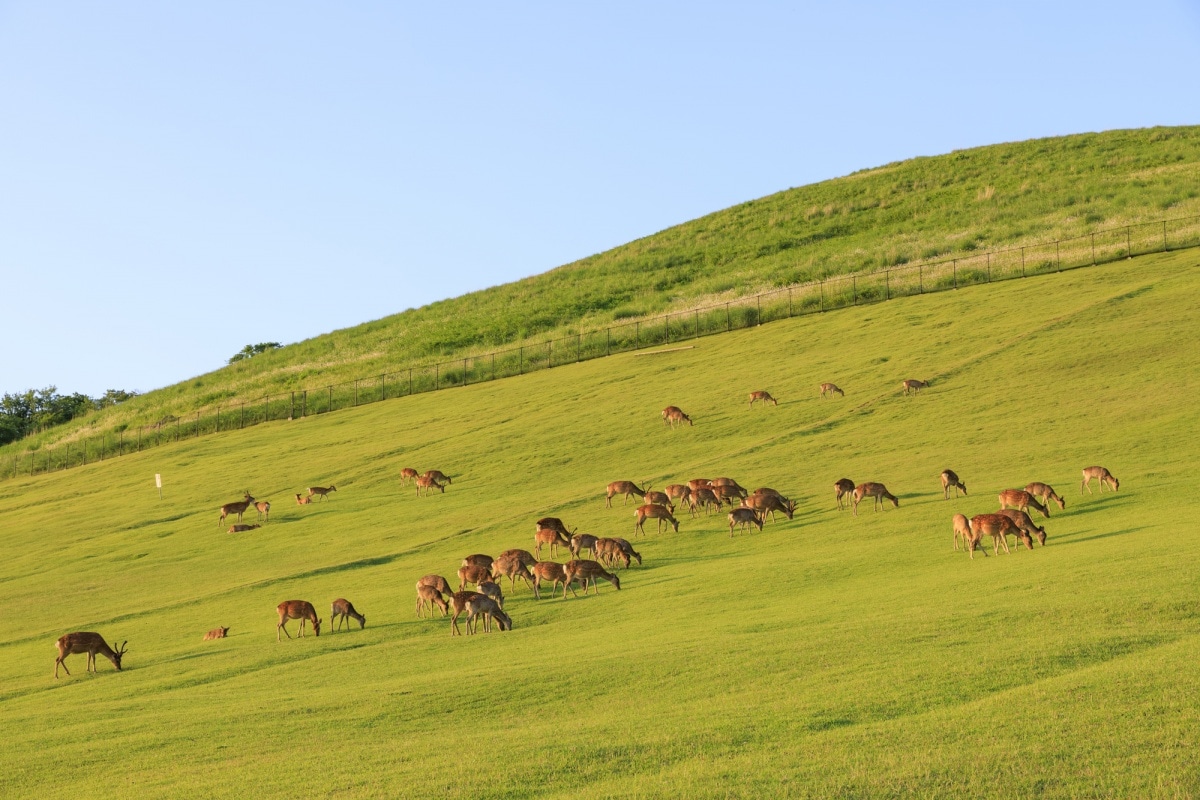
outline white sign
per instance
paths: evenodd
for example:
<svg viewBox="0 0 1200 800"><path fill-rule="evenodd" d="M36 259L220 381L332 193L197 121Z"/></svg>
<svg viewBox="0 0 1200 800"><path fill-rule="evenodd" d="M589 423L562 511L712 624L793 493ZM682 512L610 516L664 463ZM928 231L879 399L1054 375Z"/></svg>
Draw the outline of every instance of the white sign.
<svg viewBox="0 0 1200 800"><path fill-rule="evenodd" d="M156 488L161 489L162 487L162 481L161 474L156 473L155 476Z"/></svg>

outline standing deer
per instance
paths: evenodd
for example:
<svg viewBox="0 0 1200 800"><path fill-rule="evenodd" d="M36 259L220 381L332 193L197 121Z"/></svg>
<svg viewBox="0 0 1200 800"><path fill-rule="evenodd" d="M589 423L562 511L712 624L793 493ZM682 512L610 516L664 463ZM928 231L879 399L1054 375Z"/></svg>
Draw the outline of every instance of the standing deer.
<svg viewBox="0 0 1200 800"><path fill-rule="evenodd" d="M1030 541L1032 541L1032 537L1036 537L1041 545L1045 546L1047 535L1044 527L1040 527L1034 524L1027 512L1016 509L1002 509L996 513L1007 517L1014 523L1016 527L1026 535L1030 537Z"/></svg>
<svg viewBox="0 0 1200 800"><path fill-rule="evenodd" d="M332 485L328 487L320 487L318 486L308 487L308 495L311 499L314 496L319 496L322 500L326 498L329 493L336 491L336 487Z"/></svg>
<svg viewBox="0 0 1200 800"><path fill-rule="evenodd" d="M955 490L955 496L958 497L958 491L961 489L963 495L967 497L967 490L954 471L948 469L941 472L941 478L944 494L944 499L949 499L949 491L952 486Z"/></svg>
<svg viewBox="0 0 1200 800"><path fill-rule="evenodd" d="M1026 492L1039 499L1040 502L1047 506L1052 501L1056 503L1061 510L1065 510L1065 500L1055 492L1053 488L1046 484L1038 482L1031 482L1024 487Z"/></svg>
<svg viewBox="0 0 1200 800"><path fill-rule="evenodd" d="M220 627L210 630L203 636L203 640L206 641L226 638L231 627L225 626L227 627Z"/></svg>
<svg viewBox="0 0 1200 800"><path fill-rule="evenodd" d="M672 429L676 422L687 422L691 427L693 423L689 416L676 406L668 406L662 412L662 417L665 424L669 424Z"/></svg>
<svg viewBox="0 0 1200 800"><path fill-rule="evenodd" d="M491 569L472 565L462 566L458 571L458 575L460 579L459 591L464 590L467 583L475 584L477 587L482 583L491 579Z"/></svg>
<svg viewBox="0 0 1200 800"><path fill-rule="evenodd" d="M1023 541L1029 549L1032 549L1032 542L1028 534L1018 528L1008 517L998 514L984 514L973 517L970 522L971 544L972 549L977 545L983 534L990 534L993 538L994 554L998 555L1000 545L1004 548L1006 554L1010 553L1006 539L1007 534L1012 533Z"/></svg>
<svg viewBox="0 0 1200 800"><path fill-rule="evenodd" d="M1089 494L1091 494L1090 483L1092 479L1098 479L1100 487L1100 492L1103 493L1105 484L1107 484L1113 492L1117 492L1119 485L1119 480L1112 475L1107 468L1099 466L1094 466L1082 469L1081 495L1085 486Z"/></svg>
<svg viewBox="0 0 1200 800"><path fill-rule="evenodd" d="M447 615L449 607L441 592L435 586L418 583L416 589L417 593L416 612L419 618L423 617L423 610L428 606L431 619L433 615L433 606L435 605L441 610L443 618Z"/></svg>
<svg viewBox="0 0 1200 800"><path fill-rule="evenodd" d="M441 471L436 469L434 470L429 470L424 473L424 477L430 478L439 483L446 484L452 484L452 481L450 477Z"/></svg>
<svg viewBox="0 0 1200 800"><path fill-rule="evenodd" d="M635 559L640 566L642 562L641 555L634 550L628 541L617 537L603 538L598 540L594 552L598 561L614 568L619 560L623 561L626 568L630 566L631 557Z"/></svg>
<svg viewBox="0 0 1200 800"><path fill-rule="evenodd" d="M636 522L635 525L635 534L640 533L644 534L643 524L646 518L654 518L658 520L658 532L662 533L662 527L664 522L668 522L672 525L674 532L678 533L679 527L679 523L665 507L654 505L643 505L635 511Z"/></svg>
<svg viewBox="0 0 1200 800"><path fill-rule="evenodd" d="M595 548L598 538L594 535L583 533L577 533L572 536L569 547L573 558L579 558L580 551L587 550L591 551L594 558L596 554Z"/></svg>
<svg viewBox="0 0 1200 800"><path fill-rule="evenodd" d="M228 529L227 533L235 533L244 532L260 528L260 524L235 524Z"/></svg>
<svg viewBox="0 0 1200 800"><path fill-rule="evenodd" d="M712 484L712 479L702 479L692 479L688 481L688 487L693 492L701 488L711 488Z"/></svg>
<svg viewBox="0 0 1200 800"><path fill-rule="evenodd" d="M55 644L59 654L55 662L55 678L58 679L58 667L61 665L68 675L72 674L65 664L65 659L69 654L87 653L86 672L96 672L95 658L98 653L108 658L118 672L122 670L121 662L126 650L127 641L123 642L115 652L106 642L102 636L94 632L73 632L61 636Z"/></svg>
<svg viewBox="0 0 1200 800"><path fill-rule="evenodd" d="M495 559L485 554L473 554L463 558L461 566L473 565L482 567L490 570L493 564Z"/></svg>
<svg viewBox="0 0 1200 800"><path fill-rule="evenodd" d="M744 498L750 493L734 479L727 477L719 477L712 479L711 484L712 488L725 487L732 489L739 499Z"/></svg>
<svg viewBox="0 0 1200 800"><path fill-rule="evenodd" d="M793 519L795 507L794 501L785 499L781 495L764 493L752 495L742 500L742 506L756 511L762 518L762 522L765 523L767 514L771 514L771 520L775 521L775 511L783 512L789 520Z"/></svg>
<svg viewBox="0 0 1200 800"><path fill-rule="evenodd" d="M504 559L514 559L527 568L528 568L538 561L532 553L523 549L513 548L502 552L496 559L498 561Z"/></svg>
<svg viewBox="0 0 1200 800"><path fill-rule="evenodd" d="M768 403L777 406L778 404L776 399L771 396L769 392L765 391L755 391L750 393L750 397L749 408L753 407L754 402L761 401L764 406Z"/></svg>
<svg viewBox="0 0 1200 800"><path fill-rule="evenodd" d="M692 491L689 497L689 504L692 517L694 518L697 508L703 507L707 516L712 508L719 511L721 504L721 499L717 496L712 487L702 487Z"/></svg>
<svg viewBox="0 0 1200 800"><path fill-rule="evenodd" d="M626 505L630 497L640 497L645 495L651 488L651 484L647 482L644 488L639 488L636 483L629 481L614 481L606 486L606 507L611 507L611 499L616 495L620 494L624 495L623 506Z"/></svg>
<svg viewBox="0 0 1200 800"><path fill-rule="evenodd" d="M1006 489L1000 493L998 498L1001 509L1012 508L1027 512L1030 506L1040 512L1044 517L1049 518L1050 514L1047 507L1041 504L1028 492L1015 489Z"/></svg>
<svg viewBox="0 0 1200 800"><path fill-rule="evenodd" d="M479 592L495 601L502 610L505 603L501 587L495 582L488 580L478 585Z"/></svg>
<svg viewBox="0 0 1200 800"><path fill-rule="evenodd" d="M690 487L685 484L673 484L666 486L664 491L667 496L680 504L689 503L692 491Z"/></svg>
<svg viewBox="0 0 1200 800"><path fill-rule="evenodd" d="M532 567L533 581L533 590L536 598L540 600L540 588L543 582L552 582L551 596L556 591L559 583L563 583L563 596L565 600L567 588L570 587L573 595L577 597L575 590L570 585L573 581L567 574L563 565L550 561L537 563Z"/></svg>
<svg viewBox="0 0 1200 800"><path fill-rule="evenodd" d="M539 563L528 551L518 550L502 553L492 565L491 576L494 581L506 576L510 578L510 586L515 592L515 581L519 576L532 590L533 584L533 577L528 568ZM519 553L524 555L513 555Z"/></svg>
<svg viewBox="0 0 1200 800"><path fill-rule="evenodd" d="M728 515L730 534L730 538L733 538L735 525L745 529L749 525L754 524L760 532L763 527L763 521L757 510L743 506L732 510Z"/></svg>
<svg viewBox="0 0 1200 800"><path fill-rule="evenodd" d="M955 514L952 519L953 533L953 543L955 552L959 550L959 539L962 539L963 548L968 551L972 560L974 549L971 545L971 533L969 521L965 515L961 514ZM985 550L984 554L986 558Z"/></svg>
<svg viewBox="0 0 1200 800"><path fill-rule="evenodd" d="M820 386L820 395L823 397L831 397L835 395L842 396L844 397L844 392L836 385L832 383L822 383Z"/></svg>
<svg viewBox="0 0 1200 800"><path fill-rule="evenodd" d="M608 572L598 562L590 560L573 560L566 563L564 567L568 579L578 579L585 590L586 597L589 585L598 593L598 588L596 584L596 578L603 578L612 584L616 589L620 590L620 581L617 575Z"/></svg>
<svg viewBox="0 0 1200 800"><path fill-rule="evenodd" d="M728 504L732 509L736 502L740 502L747 494L743 488L727 485L714 485L710 490L716 498L718 502L718 507L723 504Z"/></svg>
<svg viewBox="0 0 1200 800"><path fill-rule="evenodd" d="M220 507L219 527L227 516L236 514L239 524L242 519L242 515L255 501L253 497L247 491L244 495L244 500L240 502L232 502L224 505Z"/></svg>
<svg viewBox="0 0 1200 800"><path fill-rule="evenodd" d="M651 504L664 506L673 513L675 507L669 496L665 492L653 491L648 491L642 496L643 504Z"/></svg>
<svg viewBox="0 0 1200 800"><path fill-rule="evenodd" d="M918 394L920 390L929 386L929 381L925 380L907 379L902 382L903 392L907 396L910 392Z"/></svg>
<svg viewBox="0 0 1200 800"><path fill-rule="evenodd" d="M490 633L493 621L497 624L501 631L512 630L512 619L506 614L495 600L485 595L478 595L467 600L465 607L467 615L466 625L469 633L475 633L477 626L476 618L483 615L484 621L484 633Z"/></svg>
<svg viewBox="0 0 1200 800"><path fill-rule="evenodd" d="M422 488L426 489L426 494L428 494L435 488L444 494L445 488L444 484L440 483L430 476L423 475L415 478L414 482L416 487L416 495L420 497Z"/></svg>
<svg viewBox="0 0 1200 800"><path fill-rule="evenodd" d="M550 544L550 549L551 557L556 557L559 544L564 545L569 549L572 541L566 537L559 530L538 528L535 534L535 548L534 553L536 557L540 559L540 552L544 544Z"/></svg>
<svg viewBox="0 0 1200 800"><path fill-rule="evenodd" d="M855 485L853 481L844 477L835 482L835 498L839 511L844 509L842 498L846 496L852 496L855 490Z"/></svg>
<svg viewBox="0 0 1200 800"><path fill-rule="evenodd" d="M322 622L317 616L314 606L309 601L295 600L281 602L277 607L277 611L279 619L277 626L277 642L281 641L279 637L280 628L289 639L293 638L286 628L286 622L291 619L300 619L298 636L303 637L306 622L311 622L315 636L319 637L320 627Z"/></svg>
<svg viewBox="0 0 1200 800"><path fill-rule="evenodd" d="M311 504L312 501L311 498L302 496L302 495L298 493L294 496L296 497L297 504L301 506Z"/></svg>
<svg viewBox="0 0 1200 800"><path fill-rule="evenodd" d="M415 480L419 474L415 469L407 467L400 470L400 480L402 485L405 485Z"/></svg>
<svg viewBox="0 0 1200 800"><path fill-rule="evenodd" d="M419 591L421 586L430 586L436 589L443 594L448 595L452 595L453 591L450 586L449 582L442 576L434 574L429 574L419 579L416 585Z"/></svg>
<svg viewBox="0 0 1200 800"><path fill-rule="evenodd" d="M352 618L359 622L360 626L360 630L365 628L365 616L358 613L351 602L343 598L334 600L331 606L331 616L330 625L336 621L337 625L334 630L340 630L342 623L345 623L348 631L349 629L349 619Z"/></svg>
<svg viewBox="0 0 1200 800"><path fill-rule="evenodd" d="M883 499L890 500L897 509L899 505L898 499L893 495L889 493L884 485L879 483L868 482L855 487L852 499L854 515L857 516L857 508L862 498L868 496L873 497L873 510L878 510L884 508Z"/></svg>
<svg viewBox="0 0 1200 800"><path fill-rule="evenodd" d="M451 636L462 635L458 627L457 623L459 616L466 612L468 602L477 597L484 597L480 593L469 591L457 591L451 596L450 603L453 610L452 618L452 627ZM468 630L470 630L469 622L468 624Z"/></svg>
<svg viewBox="0 0 1200 800"><path fill-rule="evenodd" d="M269 514L271 506L270 501L256 501L254 504L260 518L262 518L264 523L269 521Z"/></svg>

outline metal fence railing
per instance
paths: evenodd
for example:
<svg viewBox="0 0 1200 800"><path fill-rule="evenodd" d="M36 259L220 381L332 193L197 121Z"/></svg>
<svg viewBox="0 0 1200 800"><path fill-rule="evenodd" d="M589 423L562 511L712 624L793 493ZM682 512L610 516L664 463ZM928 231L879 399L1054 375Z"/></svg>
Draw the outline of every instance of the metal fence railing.
<svg viewBox="0 0 1200 800"><path fill-rule="evenodd" d="M202 435L354 407L383 400L499 379L618 353L667 344L797 316L902 297L1107 263L1129 257L1200 246L1200 216L1122 226L1066 239L834 277L738 298L722 303L657 316L533 344L375 375L337 384L223 404L214 410L181 417L169 416L149 426L110 431L73 442L35 448L0 457L0 479L66 469Z"/></svg>

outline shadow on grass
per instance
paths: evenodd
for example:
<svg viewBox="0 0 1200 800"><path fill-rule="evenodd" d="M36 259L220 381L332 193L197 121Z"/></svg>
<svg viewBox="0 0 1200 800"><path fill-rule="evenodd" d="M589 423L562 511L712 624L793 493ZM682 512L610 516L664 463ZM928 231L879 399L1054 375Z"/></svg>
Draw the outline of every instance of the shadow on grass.
<svg viewBox="0 0 1200 800"><path fill-rule="evenodd" d="M1145 530L1148 526L1140 526L1088 536L1072 535L1062 537L1058 541L1064 545L1068 545L1126 535L1140 531ZM1048 537L1047 541L1052 543L1052 539Z"/></svg>

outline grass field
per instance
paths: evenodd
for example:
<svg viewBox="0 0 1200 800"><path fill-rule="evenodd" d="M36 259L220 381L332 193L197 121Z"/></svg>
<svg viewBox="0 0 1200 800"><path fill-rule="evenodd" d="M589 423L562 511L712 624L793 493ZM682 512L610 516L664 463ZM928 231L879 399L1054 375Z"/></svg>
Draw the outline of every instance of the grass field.
<svg viewBox="0 0 1200 800"><path fill-rule="evenodd" d="M1200 255L1180 253L807 317L695 341L693 349L648 356L623 355L491 383L207 437L75 470L0 483L0 723L6 754L2 797L573 797L648 796L1191 797L1200 795L1200 614L1195 453L1200 449L1197 352ZM780 489L799 501L797 516L730 539L724 516L681 520L681 529L635 541L645 560L591 597L534 600L524 587L508 595L514 631L452 639L446 619L415 619L413 582L430 571L452 577L465 554L533 546L534 519L551 514L594 534L632 537L634 506L604 508L603 486L616 478L665 484L721 474ZM1068 502L1051 510L1047 546L970 560L951 548L951 514L995 511L997 492L1037 479L1054 485ZM367 617L366 629L274 643L276 603L308 598L327 621L330 600L347 596ZM67 658L73 676L53 679L54 639L76 629L130 643L122 673L100 657L97 675L85 675L83 655ZM884 481L901 506L855 516L834 509L833 481ZM274 504L271 523L235 536L216 525L217 508L246 490ZM419 498L397 481L402 466L443 469L455 479L445 493ZM1103 463L1121 480L1120 492L1080 496L1080 468ZM943 500L938 474L949 466L967 483L970 497ZM335 484L337 493L303 509L290 498L307 486ZM696 427L665 429L658 414L669 403L691 413ZM931 389L905 398L898 384L906 377L930 378ZM749 391L767 388L781 404L747 409ZM846 398L818 398L817 383L837 381ZM231 625L230 639L202 643L204 631Z"/></svg>

